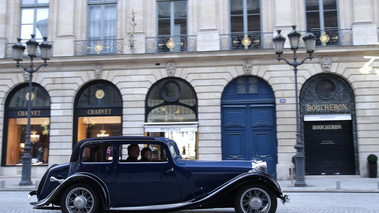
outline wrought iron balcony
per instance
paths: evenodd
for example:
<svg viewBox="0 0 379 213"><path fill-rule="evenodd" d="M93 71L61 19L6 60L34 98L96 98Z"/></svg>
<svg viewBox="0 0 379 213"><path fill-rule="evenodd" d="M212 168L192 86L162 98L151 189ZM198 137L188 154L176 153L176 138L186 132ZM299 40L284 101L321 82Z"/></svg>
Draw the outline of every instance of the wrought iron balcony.
<svg viewBox="0 0 379 213"><path fill-rule="evenodd" d="M167 36L151 37L147 37L146 40L146 53L171 52L191 52L196 51L197 42L196 37L197 36L189 35L181 35L179 36Z"/></svg>
<svg viewBox="0 0 379 213"><path fill-rule="evenodd" d="M75 47L74 55L76 56L93 55L110 55L123 54L123 39L100 39L98 40L78 40L74 41L74 49Z"/></svg>
<svg viewBox="0 0 379 213"><path fill-rule="evenodd" d="M350 29L327 28L323 31L319 29L308 29L308 33L309 32L313 33L316 37L316 46L348 46L353 45L352 30Z"/></svg>
<svg viewBox="0 0 379 213"><path fill-rule="evenodd" d="M251 32L247 34L242 33L222 34L220 36L220 50L228 50L249 49L261 49L272 48L272 40L273 36L272 33Z"/></svg>

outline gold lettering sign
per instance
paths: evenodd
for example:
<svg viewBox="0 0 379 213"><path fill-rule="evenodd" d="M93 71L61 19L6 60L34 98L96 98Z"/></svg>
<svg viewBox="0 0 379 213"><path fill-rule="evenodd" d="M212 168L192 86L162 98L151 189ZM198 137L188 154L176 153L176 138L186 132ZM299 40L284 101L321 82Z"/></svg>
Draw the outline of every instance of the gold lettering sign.
<svg viewBox="0 0 379 213"><path fill-rule="evenodd" d="M346 104L307 104L306 107L306 111L311 112L335 112L348 111L348 105Z"/></svg>
<svg viewBox="0 0 379 213"><path fill-rule="evenodd" d="M87 109L87 114L90 115L110 115L111 113L111 109L89 109L88 111Z"/></svg>
<svg viewBox="0 0 379 213"><path fill-rule="evenodd" d="M41 114L41 110L33 110L32 112L31 110L31 115L34 116L40 116ZM21 116L27 116L28 114L28 112L26 111L18 111L17 116L23 117Z"/></svg>

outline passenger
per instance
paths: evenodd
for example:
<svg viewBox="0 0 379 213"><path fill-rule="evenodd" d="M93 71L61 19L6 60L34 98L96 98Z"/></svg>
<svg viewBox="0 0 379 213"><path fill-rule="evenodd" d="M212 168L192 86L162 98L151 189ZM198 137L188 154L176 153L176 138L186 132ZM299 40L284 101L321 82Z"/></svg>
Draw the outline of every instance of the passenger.
<svg viewBox="0 0 379 213"><path fill-rule="evenodd" d="M140 152L138 144L132 144L128 146L128 155L129 155L127 159L125 160L128 162L135 162L139 161L137 160L139 156Z"/></svg>
<svg viewBox="0 0 379 213"><path fill-rule="evenodd" d="M152 150L151 152L150 148L146 147L142 149L141 154L141 160L139 161L144 162L151 161L152 154Z"/></svg>

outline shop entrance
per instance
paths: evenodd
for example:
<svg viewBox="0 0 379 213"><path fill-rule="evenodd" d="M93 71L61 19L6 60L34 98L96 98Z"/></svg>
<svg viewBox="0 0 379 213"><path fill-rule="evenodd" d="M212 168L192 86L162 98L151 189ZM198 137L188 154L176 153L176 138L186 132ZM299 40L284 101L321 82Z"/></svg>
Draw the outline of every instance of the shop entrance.
<svg viewBox="0 0 379 213"><path fill-rule="evenodd" d="M305 149L306 157L306 174L311 175L355 175L354 150L352 132L352 125L351 120L348 121L326 121L304 122L304 135L306 143Z"/></svg>

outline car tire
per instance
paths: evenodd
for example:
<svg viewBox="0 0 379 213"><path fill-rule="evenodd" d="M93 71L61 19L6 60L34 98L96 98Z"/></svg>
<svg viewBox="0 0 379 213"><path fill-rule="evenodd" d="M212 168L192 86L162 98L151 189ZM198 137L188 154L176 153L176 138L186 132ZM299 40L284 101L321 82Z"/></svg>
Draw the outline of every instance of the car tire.
<svg viewBox="0 0 379 213"><path fill-rule="evenodd" d="M61 211L64 213L73 213L80 212L93 213L102 212L100 208L100 199L98 193L91 187L85 184L74 184L66 189L63 193L60 201Z"/></svg>
<svg viewBox="0 0 379 213"><path fill-rule="evenodd" d="M235 211L238 213L263 212L266 213L275 213L277 208L277 200L276 196L273 191L269 189L265 186L257 184L249 184L251 185L246 185L239 190L237 192L235 196L234 203Z"/></svg>

